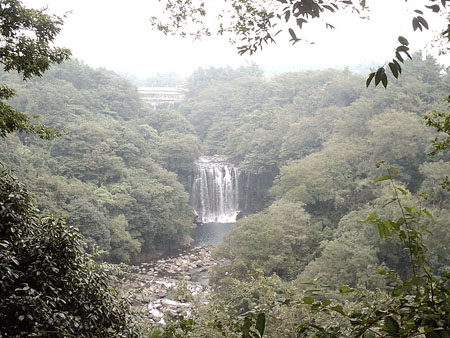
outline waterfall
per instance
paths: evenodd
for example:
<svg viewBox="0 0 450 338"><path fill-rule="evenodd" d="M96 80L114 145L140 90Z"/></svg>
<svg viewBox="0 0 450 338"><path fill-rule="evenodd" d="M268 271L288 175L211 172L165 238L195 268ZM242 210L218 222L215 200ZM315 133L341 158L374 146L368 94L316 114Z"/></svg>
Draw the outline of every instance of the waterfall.
<svg viewBox="0 0 450 338"><path fill-rule="evenodd" d="M192 204L198 216L204 224L213 222L220 223L231 223L236 221L236 217L239 212L239 169L227 163L223 159L218 156L208 157L210 156L203 156L196 162L197 168L195 176L192 182L191 193L191 198Z"/></svg>

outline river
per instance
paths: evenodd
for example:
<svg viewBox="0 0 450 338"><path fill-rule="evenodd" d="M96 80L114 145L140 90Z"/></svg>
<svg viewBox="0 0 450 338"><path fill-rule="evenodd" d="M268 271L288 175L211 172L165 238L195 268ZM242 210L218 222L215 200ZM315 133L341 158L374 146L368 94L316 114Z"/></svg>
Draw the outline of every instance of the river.
<svg viewBox="0 0 450 338"><path fill-rule="evenodd" d="M192 244L193 246L210 245L216 246L220 243L225 235L230 232L232 227L233 223L206 223L195 228L192 233L193 242Z"/></svg>

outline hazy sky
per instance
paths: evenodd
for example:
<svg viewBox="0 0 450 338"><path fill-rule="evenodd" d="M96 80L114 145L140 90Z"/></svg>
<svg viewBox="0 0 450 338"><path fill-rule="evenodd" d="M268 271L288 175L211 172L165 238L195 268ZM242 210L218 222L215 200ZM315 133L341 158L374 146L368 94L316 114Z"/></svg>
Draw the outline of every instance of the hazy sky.
<svg viewBox="0 0 450 338"><path fill-rule="evenodd" d="M235 46L230 45L225 38L213 37L200 42L193 42L187 39L168 37L151 29L149 18L156 14L159 0L23 0L28 7L39 7L48 6L51 12L60 15L68 10L72 11L65 23L64 28L57 41L58 45L71 48L74 56L95 67L104 67L118 72L131 74L142 78L158 72L177 72L187 74L199 67L220 66L229 65L235 67L253 61L267 69L294 69L298 70L322 67L342 67L373 63L380 65L393 57L393 50L398 44L396 39L398 35L404 35L409 38L412 48L422 48L425 41L431 40L428 33L413 32L411 26L411 14L406 16L404 0L377 0L367 1L373 9L370 20L361 20L352 16L341 16L332 18L337 30L315 30L308 36L317 43L313 45L300 45L290 46L287 35L280 35L278 45L270 45L262 51L253 56L238 56ZM437 19L435 15L426 16L431 26L443 27L441 25L433 25ZM441 62L449 64L450 59L447 55Z"/></svg>

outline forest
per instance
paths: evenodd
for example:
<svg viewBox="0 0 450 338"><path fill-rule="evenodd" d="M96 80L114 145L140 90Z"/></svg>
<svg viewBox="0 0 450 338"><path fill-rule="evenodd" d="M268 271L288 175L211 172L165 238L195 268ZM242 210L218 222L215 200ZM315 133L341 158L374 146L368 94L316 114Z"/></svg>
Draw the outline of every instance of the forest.
<svg viewBox="0 0 450 338"><path fill-rule="evenodd" d="M430 55L416 53L401 66L401 76L385 75L390 87L366 87L367 74L356 74L347 69L323 69L266 76L260 66L199 68L185 79L173 74L155 76L136 84L105 68L95 69L78 60L63 56L50 62L51 68L31 69L24 82L24 67L16 65L17 74L4 61L1 73L0 165L1 169L0 222L0 337L52 336L95 337L416 337L450 337L450 278L449 184L448 119L444 118L450 104L450 70ZM111 283L131 265L159 260L177 249L186 250L191 244L196 213L192 205L192 181L200 155L222 155L246 177L248 203L239 218L212 253L221 263L211 271L207 301L188 294L193 307L187 312L162 324L149 323L133 311ZM145 104L135 86L144 84L149 86L184 85L186 90L184 101L155 108ZM7 114L16 111L32 118L12 125ZM189 293L180 280L179 292Z"/></svg>
<svg viewBox="0 0 450 338"><path fill-rule="evenodd" d="M188 236L192 217L185 188L177 176L189 171L199 153L199 145L194 129L180 113L151 112L149 108L144 107L134 87L125 80L107 70L94 70L77 61L70 61L49 71L41 78L34 79L27 83L22 83L20 78L9 78L7 83L15 83L18 94L11 102L19 110L29 114L39 114L42 122L63 130L63 136L48 142L26 134L10 137L2 143L2 162L8 165L28 186L31 191L40 197L38 203L40 209L67 216L67 224L77 226L90 244L97 244L99 248L108 252L108 260L115 262L129 262L132 256L153 254L162 248L179 245Z"/></svg>
<svg viewBox="0 0 450 338"><path fill-rule="evenodd" d="M386 280L376 272L379 268L394 270L404 279L410 274L407 256L402 246L393 240L383 240L378 236L376 227L359 223L374 209L393 219L399 215L395 205L389 203L393 193L388 185L374 182L383 172L375 166L382 159L398 170L395 183L409 191L402 201L408 205L424 204L434 217L425 222L431 233L423 237L428 245L432 272L448 271L449 234L447 223L449 218L448 192L440 188L439 183L445 180L450 168L448 154L426 155L433 150L430 140L436 133L424 124L423 112L448 109L445 95L450 89L450 79L446 71L430 56L415 55L405 68L401 79L391 85L390 91L364 88L364 76L347 71L329 70L289 73L269 78L255 65L239 69L223 68L199 69L188 78L188 96L177 108L155 110L144 106L132 85L110 71L93 69L76 60L55 66L42 77L24 83L14 74L4 73L1 79L18 90L17 96L8 102L28 114L40 114L42 122L63 130L62 135L48 142L28 134L13 134L2 141L2 160L36 197L39 210L65 215L67 225L77 227L86 240L88 252L95 245L102 249L101 259L116 263L138 261L156 257L165 250L185 245L192 227L193 213L189 204L187 181L199 154L225 154L244 171L262 177L260 199L252 202L252 214L235 224L215 253L219 257L228 259L230 264L215 271L212 280L218 291L218 301L233 304L230 314L248 311L270 293L293 292L303 283L320 278L321 283L338 287L342 285L373 291L386 288ZM262 283L272 291L265 294L238 296L248 288L248 283ZM283 336L275 330L270 336Z"/></svg>

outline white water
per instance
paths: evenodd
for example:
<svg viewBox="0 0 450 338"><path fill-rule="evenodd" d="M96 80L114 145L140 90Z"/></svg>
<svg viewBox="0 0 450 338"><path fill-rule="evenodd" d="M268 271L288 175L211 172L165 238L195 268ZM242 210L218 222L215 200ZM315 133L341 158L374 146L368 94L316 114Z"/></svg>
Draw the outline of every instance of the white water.
<svg viewBox="0 0 450 338"><path fill-rule="evenodd" d="M239 169L227 163L221 158L217 156L210 157L208 156L201 156L197 162L197 171L192 183L191 196L192 204L196 212L203 223L232 223L236 221L236 217L239 212Z"/></svg>

